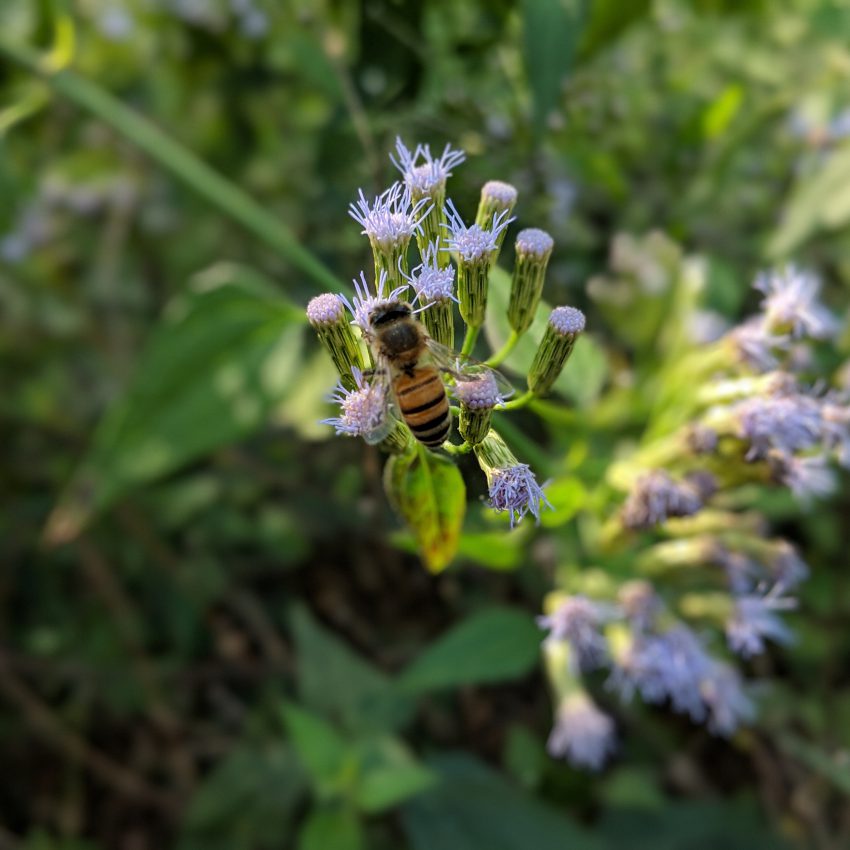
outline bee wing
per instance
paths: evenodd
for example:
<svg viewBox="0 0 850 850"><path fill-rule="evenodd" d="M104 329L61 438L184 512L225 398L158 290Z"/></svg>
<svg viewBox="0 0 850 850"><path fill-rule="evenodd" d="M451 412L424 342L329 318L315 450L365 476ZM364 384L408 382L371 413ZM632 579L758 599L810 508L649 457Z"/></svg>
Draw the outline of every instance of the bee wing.
<svg viewBox="0 0 850 850"><path fill-rule="evenodd" d="M495 382L500 396L505 399L513 395L515 391L508 379L500 372L473 358L456 351L430 338L426 342L428 350L435 365L450 376L456 382L461 382L479 380L482 375L489 374ZM447 388L451 389L451 382Z"/></svg>
<svg viewBox="0 0 850 850"><path fill-rule="evenodd" d="M364 440L371 445L379 444L392 430L398 418L395 412L390 371L389 366L385 361L379 360L370 378L370 386L379 388L385 400L385 414L380 424L363 436Z"/></svg>

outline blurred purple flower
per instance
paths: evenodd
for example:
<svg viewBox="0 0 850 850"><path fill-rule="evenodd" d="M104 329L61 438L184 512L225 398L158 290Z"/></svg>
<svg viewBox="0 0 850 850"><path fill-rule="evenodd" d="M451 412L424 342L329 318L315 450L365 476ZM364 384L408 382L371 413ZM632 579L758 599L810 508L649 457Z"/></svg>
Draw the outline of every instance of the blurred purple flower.
<svg viewBox="0 0 850 850"><path fill-rule="evenodd" d="M612 718L600 710L585 693L576 693L564 699L559 707L554 726L547 741L547 751L552 756L566 759L574 767L599 770L607 759L615 750L615 727Z"/></svg>

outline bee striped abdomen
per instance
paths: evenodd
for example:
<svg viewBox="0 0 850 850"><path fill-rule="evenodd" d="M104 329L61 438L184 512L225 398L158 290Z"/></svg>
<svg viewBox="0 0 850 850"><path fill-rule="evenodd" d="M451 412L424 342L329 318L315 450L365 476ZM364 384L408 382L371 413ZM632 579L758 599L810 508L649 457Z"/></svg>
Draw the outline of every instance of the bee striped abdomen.
<svg viewBox="0 0 850 850"><path fill-rule="evenodd" d="M451 427L451 419L448 400L442 380L437 369L431 366L413 369L412 374L400 376L395 382L395 391L400 412L415 438L430 448L437 448L448 438Z"/></svg>

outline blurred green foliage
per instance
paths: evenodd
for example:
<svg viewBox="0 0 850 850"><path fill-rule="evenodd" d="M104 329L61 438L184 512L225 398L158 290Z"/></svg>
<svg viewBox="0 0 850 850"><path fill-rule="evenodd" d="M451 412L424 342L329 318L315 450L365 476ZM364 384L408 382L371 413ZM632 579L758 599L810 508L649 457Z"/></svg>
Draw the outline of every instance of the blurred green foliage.
<svg viewBox="0 0 850 850"><path fill-rule="evenodd" d="M702 255L709 279L700 306L735 321L752 301L747 282L763 264L792 256L825 272L828 302L846 310L850 263L846 77L850 66L850 4L841 0L769 2L567 0L292 2L203 0L8 0L0 6L0 375L2 577L0 581L0 746L9 780L0 793L0 845L38 850L125 848L384 848L713 847L846 846L850 712L847 487L822 509L803 515L782 498L761 505L806 552L813 571L795 620L797 646L757 660L758 671L777 680L756 727L725 744L658 710L621 718L634 726L614 767L590 778L544 756L551 714L537 661L535 614L555 572L605 582L582 564L582 542L595 518L592 495L621 446L636 438L665 389L660 363L677 347L669 298L632 300L641 280L663 284L687 255ZM512 533L473 501L454 566L435 579L413 557L382 494L377 455L318 426L335 373L303 327L301 307L312 294L369 266L368 247L344 212L359 187L376 192L392 177L386 156L395 135L468 150L451 192L467 212L485 179L509 180L520 189L519 224L546 227L557 241L546 297L588 308L589 327L557 389L568 406L541 404L549 416L519 420L556 510ZM522 374L535 350L518 347L506 371ZM487 324L491 344L504 341L503 308Z"/></svg>

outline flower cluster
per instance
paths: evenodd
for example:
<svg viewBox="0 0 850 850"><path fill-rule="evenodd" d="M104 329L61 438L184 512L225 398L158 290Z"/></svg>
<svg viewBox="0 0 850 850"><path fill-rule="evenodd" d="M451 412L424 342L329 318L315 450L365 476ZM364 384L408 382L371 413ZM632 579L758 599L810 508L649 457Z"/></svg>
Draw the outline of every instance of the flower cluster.
<svg viewBox="0 0 850 850"><path fill-rule="evenodd" d="M468 225L446 192L446 181L466 156L448 146L435 158L426 144L411 150L398 138L393 161L402 179L371 199L361 190L348 211L369 241L376 269L373 286L363 271L353 282L355 295L325 293L314 298L307 307L307 317L337 368L340 384L331 399L340 406L340 415L324 420L343 435L362 437L395 455L409 456L419 444L435 448L422 434L443 436L445 401L428 395L418 404L400 404L395 383L403 377L416 392L415 375L435 365L453 402L461 443L443 442L441 451L449 455L473 453L488 481L490 507L509 516L511 527L530 513L538 522L542 508L550 505L529 465L519 461L492 425L493 412L510 406L518 408L551 391L584 327L584 314L572 307L554 308L528 378L529 392L510 402L513 389L491 368L500 365L530 326L540 303L547 264L555 245L542 229L521 230L516 241L516 262L510 296L511 339L484 367L469 360L485 317L492 268L496 265L518 196L515 186L501 181L488 181L482 188L475 222ZM427 333L423 347L407 338L413 349L403 370L382 348L380 318L389 314L391 322L407 316L419 321ZM461 353L454 352L456 309L466 328ZM419 253L419 263L411 266L409 256L414 239ZM396 478L387 474L388 487L397 486ZM399 504L398 493L389 492L392 503Z"/></svg>
<svg viewBox="0 0 850 850"><path fill-rule="evenodd" d="M809 570L790 543L770 536L768 523L746 504L754 486L785 488L804 505L832 491L835 481L834 463L847 466L850 443L850 405L841 391L808 387L802 376L812 372L813 346L836 335L840 322L819 300L816 277L791 267L757 276L754 286L763 295L758 313L706 342L657 335L660 345L675 345L660 361L658 386L669 395L651 399L644 439L608 469L607 485L626 494L601 529L593 553L603 572L626 560L638 577L617 587L616 581L601 582L593 569L577 573L547 600L547 614L538 621L548 633L544 645L558 707L549 748L575 766L598 770L614 750L614 722L603 707L617 697L625 710L638 701L681 714L717 735L729 736L755 716L755 695L736 664L794 640L785 616L797 608L795 591ZM634 315L640 300L695 305L704 280L701 268L655 238L652 244L632 242L628 274L648 276L661 285L646 286L622 315ZM590 291L616 321L621 281L597 279ZM643 255L663 257L663 272ZM675 288L692 287L687 302ZM693 313L677 317L683 328Z"/></svg>

